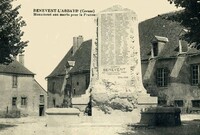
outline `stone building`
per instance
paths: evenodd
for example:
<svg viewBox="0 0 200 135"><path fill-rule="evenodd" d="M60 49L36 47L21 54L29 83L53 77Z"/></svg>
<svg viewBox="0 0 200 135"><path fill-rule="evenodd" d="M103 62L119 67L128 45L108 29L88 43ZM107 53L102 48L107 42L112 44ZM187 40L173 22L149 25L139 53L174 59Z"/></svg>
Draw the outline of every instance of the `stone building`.
<svg viewBox="0 0 200 135"><path fill-rule="evenodd" d="M91 50L92 40L84 41L82 36L78 36L73 38L73 45L66 55L64 57L52 72L49 76L46 77L48 85L48 106L49 108L54 107L60 107L63 105L64 95L70 97L76 97L85 94L85 90L88 88L90 79L90 72L91 54Z"/></svg>
<svg viewBox="0 0 200 135"><path fill-rule="evenodd" d="M46 108L47 100L46 102L47 94L47 93L34 78L35 73L33 73L25 67L24 66L24 58L23 54L19 55L19 63L15 58L13 62L8 65L0 65L0 90L1 94L0 99L0 112L1 116L7 114L8 114L14 110L19 110L21 114L21 116L26 116L30 115L35 116L43 116Z"/></svg>
<svg viewBox="0 0 200 135"><path fill-rule="evenodd" d="M200 110L200 71L200 51L198 50L200 46L194 48L192 44L189 44L183 40L181 37L183 33L188 32L183 28L178 23L163 19L164 15L158 16L142 22L139 25L139 31L141 52L142 66L143 79L143 83L145 87L151 95L158 96L158 105L171 106L177 106L181 108L183 113L188 112L196 111Z"/></svg>

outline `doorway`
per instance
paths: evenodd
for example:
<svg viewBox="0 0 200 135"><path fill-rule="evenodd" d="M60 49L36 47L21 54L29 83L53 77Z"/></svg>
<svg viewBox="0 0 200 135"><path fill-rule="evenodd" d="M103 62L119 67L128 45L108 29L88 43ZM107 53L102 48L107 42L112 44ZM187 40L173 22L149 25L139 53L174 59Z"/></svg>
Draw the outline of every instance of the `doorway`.
<svg viewBox="0 0 200 135"><path fill-rule="evenodd" d="M44 116L44 105L39 105L39 116Z"/></svg>

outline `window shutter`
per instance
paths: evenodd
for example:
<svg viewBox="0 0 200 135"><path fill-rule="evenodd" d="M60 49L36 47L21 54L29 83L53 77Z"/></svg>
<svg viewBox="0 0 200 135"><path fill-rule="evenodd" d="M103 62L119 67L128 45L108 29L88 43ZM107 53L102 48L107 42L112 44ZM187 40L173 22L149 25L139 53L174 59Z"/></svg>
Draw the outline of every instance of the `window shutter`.
<svg viewBox="0 0 200 135"><path fill-rule="evenodd" d="M170 73L169 75L170 71L168 68L165 68L166 76L165 75L166 79L166 85L164 86L168 86L170 82L170 75L169 77Z"/></svg>

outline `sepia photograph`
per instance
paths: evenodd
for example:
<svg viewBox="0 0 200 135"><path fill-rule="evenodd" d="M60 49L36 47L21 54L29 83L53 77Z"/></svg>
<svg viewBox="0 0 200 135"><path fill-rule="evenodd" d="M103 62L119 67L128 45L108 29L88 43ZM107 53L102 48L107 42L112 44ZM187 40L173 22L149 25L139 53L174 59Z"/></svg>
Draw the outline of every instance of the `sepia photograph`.
<svg viewBox="0 0 200 135"><path fill-rule="evenodd" d="M0 7L0 121L0 135L103 135L200 135L200 32L200 0L194 0L83 0L14 0L0 0Z"/></svg>

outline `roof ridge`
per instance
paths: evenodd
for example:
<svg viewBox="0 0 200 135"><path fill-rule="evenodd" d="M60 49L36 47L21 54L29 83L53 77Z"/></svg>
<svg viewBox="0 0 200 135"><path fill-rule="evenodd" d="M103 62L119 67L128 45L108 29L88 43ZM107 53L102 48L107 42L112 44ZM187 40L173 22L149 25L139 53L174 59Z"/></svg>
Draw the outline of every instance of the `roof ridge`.
<svg viewBox="0 0 200 135"><path fill-rule="evenodd" d="M35 73L34 73L27 68L15 59L12 61L12 62L7 65L0 64L0 72L3 73L9 73L16 74L31 75L35 75Z"/></svg>

